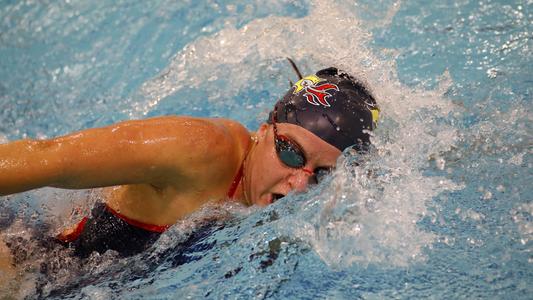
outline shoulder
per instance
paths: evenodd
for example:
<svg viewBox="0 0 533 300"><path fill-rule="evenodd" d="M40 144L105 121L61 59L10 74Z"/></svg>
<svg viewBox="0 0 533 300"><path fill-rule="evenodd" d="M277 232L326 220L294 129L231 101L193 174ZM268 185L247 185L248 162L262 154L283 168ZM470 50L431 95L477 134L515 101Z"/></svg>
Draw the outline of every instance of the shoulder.
<svg viewBox="0 0 533 300"><path fill-rule="evenodd" d="M184 117L179 116L175 117L168 117L170 121L168 122L176 122L178 131L185 131L185 135L189 136L191 141L200 147L206 147L208 150L213 151L217 149L223 150L242 151L246 150L247 144L250 138L250 133L243 125L236 121L230 119L220 118L210 118Z"/></svg>
<svg viewBox="0 0 533 300"><path fill-rule="evenodd" d="M168 124L167 129L171 129L173 133L188 137L187 141L193 143L200 147L204 146L212 150L229 147L233 150L245 148L246 144L250 137L249 131L241 124L234 120L222 118L205 118L182 116L176 116L172 117L163 117L152 120L163 122Z"/></svg>
<svg viewBox="0 0 533 300"><path fill-rule="evenodd" d="M146 119L122 122L125 124L136 124L153 125L167 127L167 126L182 127L187 127L194 130L202 128L220 132L229 130L233 134L248 134L247 129L240 123L234 120L223 118L208 118L185 116L163 116L161 117L155 117Z"/></svg>
<svg viewBox="0 0 533 300"><path fill-rule="evenodd" d="M220 118L203 118L184 116L165 116L146 119L127 121L112 125L105 130L112 136L105 140L120 141L125 141L124 145L132 145L137 152L143 151L153 153L166 160L170 160L180 163L204 164L215 159L220 159L220 156L240 156L246 149L250 134L245 127L236 121Z"/></svg>
<svg viewBox="0 0 533 300"><path fill-rule="evenodd" d="M214 119L207 119L214 124L227 134L229 139L238 146L246 149L250 138L250 132L240 123L234 120L219 118Z"/></svg>
<svg viewBox="0 0 533 300"><path fill-rule="evenodd" d="M182 179L191 186L202 187L209 186L209 190L220 189L225 192L243 160L250 143L250 133L243 125L236 121L228 119L214 118L173 117L167 122L179 124L172 130L181 137L176 140L177 144L172 147L175 160L181 168Z"/></svg>
<svg viewBox="0 0 533 300"><path fill-rule="evenodd" d="M204 126L209 129L206 138L207 151L212 155L214 159L220 160L222 158L231 164L240 163L248 148L250 139L250 133L243 125L236 121L228 119L218 118L201 119L205 122Z"/></svg>
<svg viewBox="0 0 533 300"><path fill-rule="evenodd" d="M180 136L179 142L184 143L191 142L195 144L200 144L203 142L214 142L239 143L240 140L249 138L249 132L243 125L236 121L222 118L204 118L185 116L164 116L162 117L156 117L147 119L126 121L112 125L113 131L118 130L131 133L133 136L136 133L151 133L162 136Z"/></svg>
<svg viewBox="0 0 533 300"><path fill-rule="evenodd" d="M143 121L158 123L159 130L163 132L168 136L173 137L171 148L196 167L192 167L198 170L204 167L210 170L211 172L218 168L233 168L235 164L239 164L244 156L249 144L250 138L250 133L243 125L236 121L222 118L203 118L183 116L171 116L148 119Z"/></svg>

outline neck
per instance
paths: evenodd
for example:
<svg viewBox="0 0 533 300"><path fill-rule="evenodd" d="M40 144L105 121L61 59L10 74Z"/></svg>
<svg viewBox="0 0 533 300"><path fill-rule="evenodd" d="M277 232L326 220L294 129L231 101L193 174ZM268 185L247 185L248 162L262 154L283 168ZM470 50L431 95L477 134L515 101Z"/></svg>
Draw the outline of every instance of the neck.
<svg viewBox="0 0 533 300"><path fill-rule="evenodd" d="M247 163L252 155L256 145L257 141L255 134L250 135L250 142L247 150L244 156L242 163L243 172L242 177L239 184L237 188L237 193L235 198L240 200L240 202L248 206L252 205L251 199L249 197L247 191L248 187L248 183L246 178L248 173L248 165Z"/></svg>

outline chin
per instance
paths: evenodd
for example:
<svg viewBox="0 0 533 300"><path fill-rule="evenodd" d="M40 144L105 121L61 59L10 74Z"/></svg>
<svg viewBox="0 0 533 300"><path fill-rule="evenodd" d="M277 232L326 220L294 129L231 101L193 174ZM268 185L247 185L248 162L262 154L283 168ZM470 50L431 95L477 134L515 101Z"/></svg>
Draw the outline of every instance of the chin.
<svg viewBox="0 0 533 300"><path fill-rule="evenodd" d="M255 205L264 207L272 203L271 198L272 200L271 194L265 194L255 200L254 203Z"/></svg>

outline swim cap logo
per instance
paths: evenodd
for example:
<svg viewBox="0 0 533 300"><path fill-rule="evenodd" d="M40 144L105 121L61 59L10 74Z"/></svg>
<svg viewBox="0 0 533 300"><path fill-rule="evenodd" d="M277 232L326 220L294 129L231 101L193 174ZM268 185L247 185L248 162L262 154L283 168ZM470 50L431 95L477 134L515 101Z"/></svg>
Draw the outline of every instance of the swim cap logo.
<svg viewBox="0 0 533 300"><path fill-rule="evenodd" d="M296 94L303 90L305 91L304 95L308 103L318 106L318 105L322 105L326 107L331 107L330 103L328 102L326 98L332 96L327 90L334 90L339 91L338 86L334 84L328 83L318 84L325 80L314 75L310 75L298 81L295 85L295 89L293 93Z"/></svg>

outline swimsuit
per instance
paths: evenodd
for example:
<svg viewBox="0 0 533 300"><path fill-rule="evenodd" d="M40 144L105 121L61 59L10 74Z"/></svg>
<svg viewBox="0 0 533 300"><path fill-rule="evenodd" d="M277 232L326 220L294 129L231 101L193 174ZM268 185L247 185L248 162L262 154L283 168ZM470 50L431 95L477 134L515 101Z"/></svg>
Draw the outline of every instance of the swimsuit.
<svg viewBox="0 0 533 300"><path fill-rule="evenodd" d="M58 240L68 245L74 249L74 255L85 259L94 251L102 253L109 249L117 251L120 255L125 257L133 255L143 251L159 238L160 234L166 229L151 230L140 225L140 223L133 224L127 219L103 203L96 203L91 213L91 217L85 217L76 227L73 233L66 235L57 236ZM154 226L148 224L142 225Z"/></svg>
<svg viewBox="0 0 533 300"><path fill-rule="evenodd" d="M125 257L134 255L144 251L153 244L170 225L162 226L143 223L126 217L105 204L100 202L95 204L90 217L85 217L79 222L71 233L67 234L61 234L56 237L58 241L68 247L73 248L75 257L86 258L94 251L101 253L101 254L108 250L113 250L118 252L120 256ZM227 193L228 198L233 198L236 192L238 186L242 178L243 170L243 165L242 163Z"/></svg>

